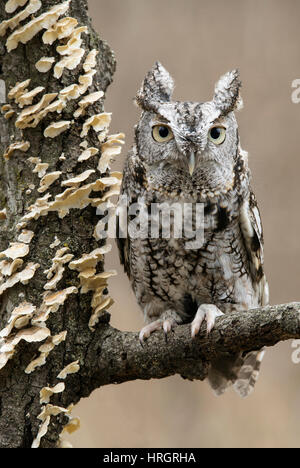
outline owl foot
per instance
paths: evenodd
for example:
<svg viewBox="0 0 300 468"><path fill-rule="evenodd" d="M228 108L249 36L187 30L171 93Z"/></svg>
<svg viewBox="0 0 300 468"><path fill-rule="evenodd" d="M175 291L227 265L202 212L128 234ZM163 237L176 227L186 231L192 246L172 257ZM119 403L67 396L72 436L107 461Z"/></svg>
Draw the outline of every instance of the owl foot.
<svg viewBox="0 0 300 468"><path fill-rule="evenodd" d="M198 309L194 319L191 325L191 335L193 339L198 334L203 321L206 320L207 324L207 334L209 334L213 328L215 323L215 319L220 316L224 315L215 305L211 304L202 304Z"/></svg>
<svg viewBox="0 0 300 468"><path fill-rule="evenodd" d="M145 339L149 338L150 336L154 331L163 329L163 330L165 334L166 342L167 340L167 336L169 332L173 329L173 327L177 325L177 323L174 318L168 318L164 319L159 319L150 323L141 329L139 336L140 343L143 345Z"/></svg>

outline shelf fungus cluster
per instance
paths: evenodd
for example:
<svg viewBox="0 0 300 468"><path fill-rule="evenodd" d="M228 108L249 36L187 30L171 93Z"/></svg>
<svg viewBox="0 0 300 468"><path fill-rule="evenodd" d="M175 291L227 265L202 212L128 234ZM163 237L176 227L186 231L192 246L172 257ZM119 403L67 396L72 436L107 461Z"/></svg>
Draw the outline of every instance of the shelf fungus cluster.
<svg viewBox="0 0 300 468"><path fill-rule="evenodd" d="M17 229L26 228L28 221L37 220L42 216L46 216L51 212L57 212L59 218L63 218L68 215L71 209L83 209L90 205L97 207L113 195L118 195L121 181L121 175L117 172L113 172L110 177L99 178L94 182L88 183L84 185L79 185L87 180L95 171L93 170L88 170L71 179L62 182L61 187L69 186L59 194L55 196L54 200L49 200L52 194L48 193L42 197L37 199L33 205L29 206L26 214L21 219L17 225ZM101 198L91 198L92 192L102 192Z"/></svg>
<svg viewBox="0 0 300 468"><path fill-rule="evenodd" d="M64 14L68 10L69 6L70 0L54 6L49 10L39 16L34 18L23 26L19 27L21 22L40 9L42 5L40 0L30 0L28 6L14 17L9 20L2 22L1 25L0 34L5 35L7 28L13 29L18 28L11 34L10 34L6 42L6 45L8 52L16 49L19 43L25 44L33 38L37 34L44 29L48 30L51 26L57 22L58 18Z"/></svg>
<svg viewBox="0 0 300 468"><path fill-rule="evenodd" d="M65 384L61 381L53 387L43 387L40 392L41 411L37 418L41 421L39 428L38 433L32 444L31 448L39 448L41 439L47 432L51 417L63 414L68 417L69 421L64 427L63 432L71 433L80 428L80 419L71 417L71 413L75 405L71 404L66 408L50 404L50 400L53 394L62 393L65 389ZM57 376L57 379L66 379L67 375L77 373L80 368L78 361L74 361L66 366Z"/></svg>
<svg viewBox="0 0 300 468"><path fill-rule="evenodd" d="M38 433L32 444L31 448L39 448L42 437L44 437L48 430L48 427L50 423L51 416L57 416L60 414L70 415L73 408L72 404L67 408L65 408L47 403L49 404L42 405L42 409L40 413L37 418L41 421L39 428Z"/></svg>
<svg viewBox="0 0 300 468"><path fill-rule="evenodd" d="M103 310L109 308L113 303L113 299L104 294L107 289L107 284L108 278L116 275L116 271L111 271L96 273L97 264L104 258L104 255L111 251L111 245L106 245L94 250L88 254L84 254L80 259L72 261L69 265L69 268L78 272L78 276L80 280L81 289L81 293L93 292L92 303L91 302L92 310L92 314L89 323L90 330L94 330L94 327L98 321Z"/></svg>
<svg viewBox="0 0 300 468"><path fill-rule="evenodd" d="M38 326L32 326L31 322L37 307L24 301L12 310L6 326L0 331L0 369L5 366L7 362L14 354L16 345L22 340L29 342L33 342L42 341L50 335L50 331L42 323ZM28 284L35 274L36 270L41 266L37 263L29 262L24 266L24 259L29 253L30 248L29 245L33 237L34 233L28 230L23 230L19 235L18 242L11 242L8 248L0 253L0 297L6 291L19 283L24 285ZM30 322L30 327L26 327Z"/></svg>
<svg viewBox="0 0 300 468"><path fill-rule="evenodd" d="M38 357L31 361L27 366L24 373L28 374L32 373L35 369L42 366L46 364L46 360L51 351L62 342L65 341L67 335L67 331L64 331L56 335L47 337L46 341L38 348L39 353Z"/></svg>
<svg viewBox="0 0 300 468"><path fill-rule="evenodd" d="M52 265L50 269L43 271L47 276L48 282L44 286L44 290L55 290L58 284L61 280L63 278L63 274L65 270L65 265L73 259L74 255L66 252L70 251L68 247L63 247L56 252L55 256L52 260Z"/></svg>
<svg viewBox="0 0 300 468"><path fill-rule="evenodd" d="M28 240L33 237L33 232L24 230L21 233L18 238L26 242L12 242L8 248L0 253L0 296L7 290L13 287L18 283L22 283L24 285L28 284L35 274L36 270L41 266L38 263L28 262L23 269L24 262L23 258L28 255L29 251Z"/></svg>
<svg viewBox="0 0 300 468"><path fill-rule="evenodd" d="M4 118L7 120L8 120L16 113L10 104L4 104L1 108L1 113L4 114Z"/></svg>
<svg viewBox="0 0 300 468"><path fill-rule="evenodd" d="M66 1L58 5L53 6L50 10L34 18L23 26L20 26L22 22L41 8L41 0L30 0L27 6L13 17L0 23L0 35L4 36L8 31L15 30L7 39L6 45L9 52L17 47L20 42L24 44L29 41L42 30L46 30L42 36L44 44L52 44L56 41L64 41L55 48L61 58L58 62L54 57L42 56L36 63L37 70L42 73L46 73L54 66L53 73L55 78L60 79L65 68L73 71L81 62L85 54L85 49L81 47L82 43L81 33L88 33L88 28L84 26L78 26L78 22L75 18L67 17L59 18L67 12L71 0ZM86 93L93 82L93 77L96 72L96 58L98 51L94 49L88 53L83 64L83 74L79 76L78 82L62 89L57 93L44 93L37 104L32 105L33 99L45 90L41 85L29 91L30 79L19 82L9 91L8 96L22 111L18 113L15 124L18 129L34 128L50 113L61 113L69 100L78 99ZM100 90L84 96L78 103L79 107L74 115L75 119L84 114L87 107L103 97L104 93ZM64 121L53 122L45 129L44 137L54 138L69 128L72 122ZM7 119L13 116L16 111L10 104L2 106L2 111ZM12 5L8 6L8 11L14 11ZM14 4L15 9L25 4Z"/></svg>

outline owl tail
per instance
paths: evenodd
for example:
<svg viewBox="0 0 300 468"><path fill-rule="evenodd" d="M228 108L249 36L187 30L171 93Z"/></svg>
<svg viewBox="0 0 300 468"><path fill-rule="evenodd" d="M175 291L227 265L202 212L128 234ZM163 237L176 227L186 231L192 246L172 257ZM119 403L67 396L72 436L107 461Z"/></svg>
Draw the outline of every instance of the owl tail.
<svg viewBox="0 0 300 468"><path fill-rule="evenodd" d="M231 356L221 356L212 362L208 377L209 382L216 395L221 395L232 385L239 395L244 398L248 396L252 391L258 378L261 362L264 354L264 350L249 353L243 359L241 355Z"/></svg>
<svg viewBox="0 0 300 468"><path fill-rule="evenodd" d="M245 357L244 362L238 374L238 378L234 384L234 388L237 392L243 398L247 397L253 390L256 383L258 379L261 363L265 353L264 349L259 351L251 352Z"/></svg>

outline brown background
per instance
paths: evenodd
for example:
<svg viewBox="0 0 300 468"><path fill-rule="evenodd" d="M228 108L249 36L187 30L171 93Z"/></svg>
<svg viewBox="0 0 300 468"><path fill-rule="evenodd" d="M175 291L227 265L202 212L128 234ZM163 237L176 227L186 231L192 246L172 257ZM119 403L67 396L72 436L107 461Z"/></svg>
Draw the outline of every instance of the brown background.
<svg viewBox="0 0 300 468"><path fill-rule="evenodd" d="M239 67L243 83L242 93L245 107L238 115L242 145L249 153L255 188L264 221L266 267L273 304L299 300L299 238L300 106L291 102L292 80L299 78L300 2L296 0L213 0L90 0L90 14L96 29L115 51L118 64L114 82L109 89L105 109L113 112L112 132L124 131L127 136L127 144L122 157L114 165L114 169L121 169L124 156L133 140L133 127L140 113L134 106L132 100L144 76L156 60L160 60L176 80L175 98L185 100L203 101L211 98L215 81L229 69ZM291 362L291 341L268 350L256 390L248 399L242 400L232 391L219 399L214 396L206 382L186 382L179 377L147 382L141 381L103 388L93 393L89 399L82 400L73 413L81 417L82 429L68 439L77 447L300 447L300 367ZM121 274L111 281L110 291L117 303L112 307L112 325L124 330L138 330L142 325L142 315L129 288L129 284L118 263L115 246L114 252L108 256L107 266L117 268Z"/></svg>

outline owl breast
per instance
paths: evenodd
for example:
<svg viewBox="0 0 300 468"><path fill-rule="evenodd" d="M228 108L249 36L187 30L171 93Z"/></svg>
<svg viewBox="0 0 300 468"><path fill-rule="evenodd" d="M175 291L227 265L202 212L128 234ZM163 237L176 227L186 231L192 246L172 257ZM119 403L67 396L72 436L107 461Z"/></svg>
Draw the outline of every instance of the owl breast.
<svg viewBox="0 0 300 468"><path fill-rule="evenodd" d="M133 288L140 306L145 310L147 304L153 304L148 309L148 318L153 319L161 313L161 309L166 307L175 308L184 322L191 320L200 304L207 303L214 303L224 312L229 306L231 311L234 305L245 308L258 305L250 278L247 254L242 241L238 218L234 217L230 220L226 210L206 204L204 240L203 244L200 248L194 249L187 248L187 239L183 238L157 239L152 238L131 240L129 261Z"/></svg>

